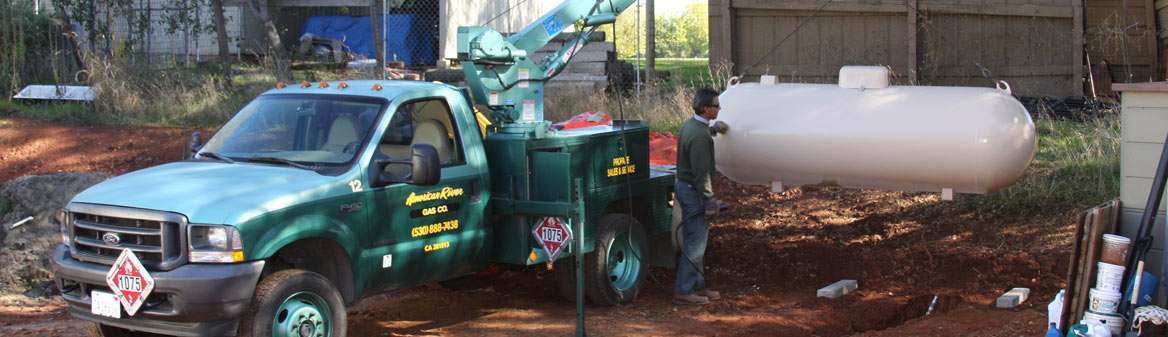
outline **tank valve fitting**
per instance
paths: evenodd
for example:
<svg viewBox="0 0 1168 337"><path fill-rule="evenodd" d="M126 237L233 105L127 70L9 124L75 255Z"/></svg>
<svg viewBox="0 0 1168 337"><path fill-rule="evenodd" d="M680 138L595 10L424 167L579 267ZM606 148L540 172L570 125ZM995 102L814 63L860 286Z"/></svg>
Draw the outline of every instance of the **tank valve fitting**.
<svg viewBox="0 0 1168 337"><path fill-rule="evenodd" d="M721 121L715 121L710 127L711 135L724 134L729 131L729 126L725 123Z"/></svg>

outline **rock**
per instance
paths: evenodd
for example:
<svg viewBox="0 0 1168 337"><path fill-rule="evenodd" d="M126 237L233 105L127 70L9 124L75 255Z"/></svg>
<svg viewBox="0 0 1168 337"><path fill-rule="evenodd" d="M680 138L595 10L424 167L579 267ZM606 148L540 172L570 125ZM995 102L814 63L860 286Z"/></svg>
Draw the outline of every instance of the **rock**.
<svg viewBox="0 0 1168 337"><path fill-rule="evenodd" d="M6 200L9 206L9 212L0 216L0 224L5 232L0 237L0 261L4 261L6 268L0 269L0 293L22 293L31 288L35 289L52 278L49 260L49 252L60 243L59 225L55 220L55 213L79 192L105 179L104 175L88 173L59 173L42 176L27 176L15 179L0 185L0 199ZM34 219L14 229L6 228L30 215Z"/></svg>
<svg viewBox="0 0 1168 337"><path fill-rule="evenodd" d="M59 294L59 291L56 286L54 281L45 281L31 288L24 292L24 296L31 298L48 298Z"/></svg>

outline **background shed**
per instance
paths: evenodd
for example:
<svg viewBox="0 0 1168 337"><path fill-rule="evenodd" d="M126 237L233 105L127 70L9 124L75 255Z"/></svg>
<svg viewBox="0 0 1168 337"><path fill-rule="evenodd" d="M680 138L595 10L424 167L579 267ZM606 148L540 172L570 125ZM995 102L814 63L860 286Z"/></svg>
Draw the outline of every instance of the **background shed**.
<svg viewBox="0 0 1168 337"><path fill-rule="evenodd" d="M408 49L420 49L432 54L424 59L438 60L456 57L456 42L457 26L486 25L505 33L518 31L551 8L543 1L519 0L385 0L390 18L388 26L389 35L400 34L405 30L424 30L423 34L411 34L406 43L427 45L422 48L411 45ZM209 4L201 2L162 0L145 0L130 2L127 10L120 11L103 4L95 7L98 21L110 21L110 32L121 40L142 35L141 40L133 41L139 51L154 55L180 55L194 58L218 56L218 52L214 29L207 25L213 18ZM371 5L382 0L259 0L266 4L285 46L292 46L300 37L309 18L323 16L355 16L366 17L371 14ZM263 23L243 5L250 0L224 0L224 6L230 53L261 54L266 52L266 35ZM130 24L123 11L130 11L135 18L148 18L148 24ZM90 34L84 28L78 25L79 40L86 43ZM172 17L180 17L189 21L175 27ZM395 16L410 16L410 21L393 20ZM52 8L51 0L45 0L44 8ZM90 46L85 47L109 49L108 45Z"/></svg>
<svg viewBox="0 0 1168 337"><path fill-rule="evenodd" d="M711 63L732 62L734 73L755 76L766 73L778 75L782 81L828 83L836 81L838 67L849 64L888 65L894 72L898 83L905 84L990 86L993 80L1007 80L1020 95L1064 96L1081 94L1081 65L1083 36L1082 21L1082 0L839 0L828 3L822 1L710 0ZM771 48L789 35L789 39L770 52Z"/></svg>

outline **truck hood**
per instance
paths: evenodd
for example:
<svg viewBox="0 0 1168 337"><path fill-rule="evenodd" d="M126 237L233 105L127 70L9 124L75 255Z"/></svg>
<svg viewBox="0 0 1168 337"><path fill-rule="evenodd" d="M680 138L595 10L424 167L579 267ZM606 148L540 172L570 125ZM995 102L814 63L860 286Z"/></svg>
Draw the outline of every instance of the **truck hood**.
<svg viewBox="0 0 1168 337"><path fill-rule="evenodd" d="M239 224L259 215L310 200L316 200L349 190L339 177L324 176L312 171L288 167L240 163L230 164L219 162L193 162L187 161L167 164L137 171L110 179L85 190L74 197L72 202L119 206L178 213L186 216L191 223L219 224Z"/></svg>

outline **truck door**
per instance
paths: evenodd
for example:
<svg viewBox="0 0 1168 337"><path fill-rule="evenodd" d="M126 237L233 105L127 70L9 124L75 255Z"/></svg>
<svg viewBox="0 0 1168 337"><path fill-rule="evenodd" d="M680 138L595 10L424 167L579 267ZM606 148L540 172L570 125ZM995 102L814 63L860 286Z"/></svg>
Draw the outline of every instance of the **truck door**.
<svg viewBox="0 0 1168 337"><path fill-rule="evenodd" d="M417 186L406 184L395 184L374 191L374 201L380 211L371 214L371 232L378 237L375 241L394 245L389 251L393 254L391 267L381 269L380 285L402 286L443 279L466 272L466 268L473 268L472 258L484 255L484 231L481 219L482 207L485 203L480 196L484 171L467 159L459 121L454 118L445 98L429 98L402 103L394 113L378 149L378 157L409 158L411 145L428 143L436 149L443 167L441 182L433 186ZM409 171L408 166L392 165L386 169L387 174L404 175Z"/></svg>

